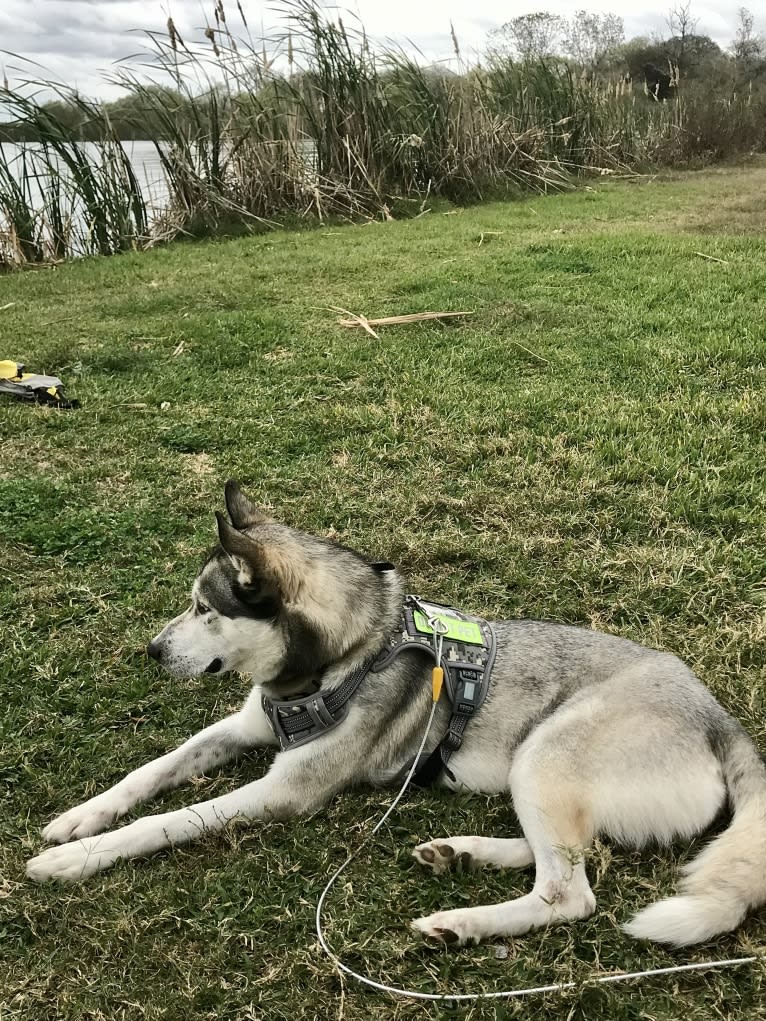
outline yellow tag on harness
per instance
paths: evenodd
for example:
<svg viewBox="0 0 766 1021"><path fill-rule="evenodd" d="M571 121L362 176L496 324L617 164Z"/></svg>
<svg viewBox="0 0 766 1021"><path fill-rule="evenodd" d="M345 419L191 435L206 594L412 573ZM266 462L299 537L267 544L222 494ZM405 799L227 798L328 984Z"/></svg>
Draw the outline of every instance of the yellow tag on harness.
<svg viewBox="0 0 766 1021"><path fill-rule="evenodd" d="M436 703L439 699L442 688L444 677L444 669L438 666L433 668L432 673L432 692L433 702Z"/></svg>

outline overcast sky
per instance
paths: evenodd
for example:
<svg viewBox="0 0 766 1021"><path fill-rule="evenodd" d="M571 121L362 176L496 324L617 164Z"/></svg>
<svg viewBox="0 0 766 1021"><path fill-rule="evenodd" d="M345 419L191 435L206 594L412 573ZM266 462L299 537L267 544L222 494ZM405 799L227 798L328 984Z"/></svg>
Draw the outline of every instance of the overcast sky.
<svg viewBox="0 0 766 1021"><path fill-rule="evenodd" d="M91 96L115 97L119 90L103 81L114 71L115 62L139 51L144 44L141 29L163 31L169 12L185 39L199 39L205 24L205 14L212 15L213 0L165 0L164 4L150 0L0 0L0 49L11 52L0 57L11 86L30 72L21 73L19 57L38 62L47 73ZM666 32L665 17L673 0L544 0L528 4L515 0L352 0L347 4L340 0L339 7L358 12L371 38L413 42L431 61L451 57L452 48L449 32L451 20L463 50L467 55L482 48L488 32L515 15L542 9L566 16L578 8L617 13L624 18L626 36ZM692 0L692 15L698 19L698 32L708 34L725 48L734 36L740 0ZM253 33L277 31L285 25L273 3L240 0ZM766 32L766 0L743 0L754 13L759 31ZM242 30L235 0L224 2L236 36Z"/></svg>

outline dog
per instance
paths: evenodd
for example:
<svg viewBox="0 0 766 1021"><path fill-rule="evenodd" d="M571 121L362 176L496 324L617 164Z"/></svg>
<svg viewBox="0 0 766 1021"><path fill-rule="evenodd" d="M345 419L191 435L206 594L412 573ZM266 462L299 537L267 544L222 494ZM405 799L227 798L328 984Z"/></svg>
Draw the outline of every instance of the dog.
<svg viewBox="0 0 766 1021"><path fill-rule="evenodd" d="M438 781L442 786L491 794L510 791L524 837L441 836L416 847L414 856L437 876L459 863L498 868L535 867L530 893L505 903L441 911L411 923L426 939L458 944L522 934L554 923L584 919L596 909L586 874L585 853L597 835L630 847L689 839L705 831L729 802L732 822L685 869L679 894L646 907L623 927L632 936L680 946L704 941L738 926L749 910L766 903L766 768L749 736L679 659L625 639L578 627L528 620L496 622L496 654L488 695ZM200 732L176 750L135 770L111 789L62 814L43 831L45 840L56 844L27 863L32 880L80 880L123 859L145 856L221 828L232 819L269 821L318 811L339 791L360 783L386 784L401 776L414 758L431 710L430 664L420 655L403 654L377 673L365 675L349 700L345 715L314 740L278 751L269 773L242 788L188 808L144 817L114 830L109 827L135 805L258 746L279 746L265 700L331 693L383 649L401 618L405 582L393 565L373 563L352 550L273 521L231 481L224 492L228 517L218 513L218 543L194 581L190 605L150 642L147 652L175 678L236 671L251 675L255 685L241 710ZM451 707L441 698L424 754L433 752L448 729Z"/></svg>

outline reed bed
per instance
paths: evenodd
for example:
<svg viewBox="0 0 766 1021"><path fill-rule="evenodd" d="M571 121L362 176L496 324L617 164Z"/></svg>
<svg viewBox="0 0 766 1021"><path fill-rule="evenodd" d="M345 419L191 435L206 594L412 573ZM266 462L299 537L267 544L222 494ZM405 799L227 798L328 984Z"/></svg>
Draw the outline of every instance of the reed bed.
<svg viewBox="0 0 766 1021"><path fill-rule="evenodd" d="M462 203L532 190L542 192L569 187L583 174L623 172L650 165L720 158L765 145L764 103L751 95L681 97L661 104L627 81L610 82L584 77L562 62L517 63L495 55L472 67L465 64L453 31L455 71L424 65L402 50L373 48L361 24L328 17L312 0L289 0L281 5L288 25L282 37L265 43L253 39L239 3L236 36L223 0L216 0L200 45L185 41L169 18L166 36L151 35L152 61L121 69L117 80L124 90L119 128L112 119L113 108L59 87L58 98L79 115L76 129L35 97L42 83L0 91L6 120L36 142L9 156L0 143L0 267L16 267L87 254L113 254L182 235L205 236L268 228L298 219L381 218L419 213L430 196ZM170 191L167 206L156 216L121 142L127 127L136 138L143 130L156 149Z"/></svg>
<svg viewBox="0 0 766 1021"><path fill-rule="evenodd" d="M47 107L20 91L0 91L0 102L12 119L32 129L38 141L30 147L23 147L9 157L0 145L0 213L6 220L5 230L0 230L0 261L12 265L58 260L73 255L110 255L138 246L149 238L146 202L125 149L114 131L104 107L69 91L66 96L89 126L97 130L96 142L87 144L72 137L70 129Z"/></svg>

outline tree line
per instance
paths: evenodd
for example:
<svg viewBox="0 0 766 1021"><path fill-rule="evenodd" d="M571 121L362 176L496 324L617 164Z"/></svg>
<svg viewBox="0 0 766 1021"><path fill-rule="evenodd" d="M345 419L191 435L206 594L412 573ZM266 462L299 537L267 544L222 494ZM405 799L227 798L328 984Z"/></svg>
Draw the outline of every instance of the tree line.
<svg viewBox="0 0 766 1021"><path fill-rule="evenodd" d="M757 32L753 13L744 6L738 9L736 33L725 50L709 36L698 32L698 19L694 17L690 2L681 2L669 11L666 19L667 35L625 37L623 19L612 13L597 14L580 9L570 20L543 10L515 17L489 34L489 53L528 62L566 60L588 74L615 75L646 83L654 98L665 99L684 81L706 81L710 87L733 89L754 86L766 86L766 38Z"/></svg>

